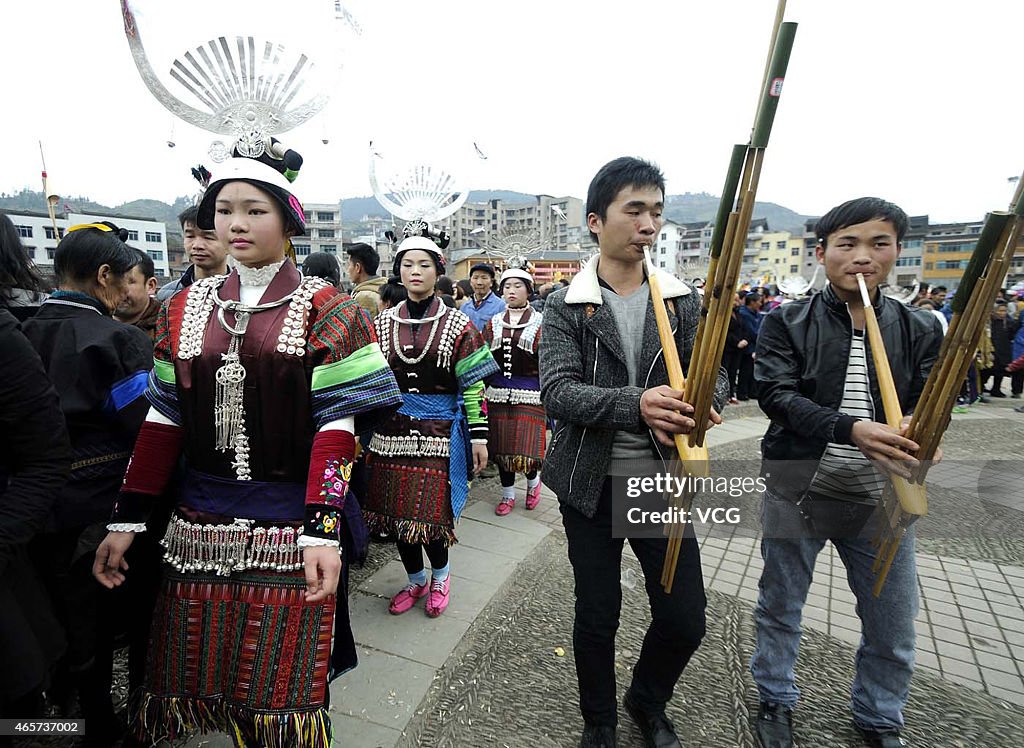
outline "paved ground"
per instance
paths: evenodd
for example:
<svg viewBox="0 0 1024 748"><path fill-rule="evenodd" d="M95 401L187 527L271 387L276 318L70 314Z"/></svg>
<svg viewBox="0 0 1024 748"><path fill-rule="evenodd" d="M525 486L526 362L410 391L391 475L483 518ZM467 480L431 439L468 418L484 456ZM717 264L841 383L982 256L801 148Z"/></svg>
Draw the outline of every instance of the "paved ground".
<svg viewBox="0 0 1024 748"><path fill-rule="evenodd" d="M573 593L557 502L546 492L538 510L526 513L520 501L512 515L500 519L492 513L499 490L496 479L476 481L459 532L461 543L452 550L452 605L440 620L427 619L420 607L398 618L387 614L387 600L405 581L392 546L374 546L367 567L353 574L352 621L359 647L361 666L331 686L337 745L355 748L402 746L575 746L580 730L571 638ZM918 623L918 663L908 711L908 737L914 746L1020 746L1024 725L1024 506L1006 485L1007 470L1019 469L1024 442L1024 415L1011 410L1019 401L1005 400L955 416L947 441L945 462L934 471L929 491L931 514L919 524L918 562L922 608ZM706 532L701 546L708 603L709 634L685 675L669 708L686 745L753 746L748 724L757 704L747 666L753 643L752 611L760 569L756 500L742 499L743 523ZM846 704L859 625L841 563L829 545L820 557L808 602L798 679L804 693L796 729L801 746L857 746ZM747 470L767 422L752 403L727 410L728 423L709 433L713 457L727 470ZM620 683L624 688L648 619L639 569L627 550L622 581L625 599L617 653ZM624 715L620 725L620 745L641 745L639 735ZM227 746L227 736L197 736L188 745Z"/></svg>

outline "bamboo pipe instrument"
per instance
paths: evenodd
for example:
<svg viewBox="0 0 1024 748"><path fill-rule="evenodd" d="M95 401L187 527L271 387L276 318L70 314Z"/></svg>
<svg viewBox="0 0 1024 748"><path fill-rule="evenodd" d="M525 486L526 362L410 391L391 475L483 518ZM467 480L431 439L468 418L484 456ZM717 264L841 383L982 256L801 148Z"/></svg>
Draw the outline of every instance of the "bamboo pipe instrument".
<svg viewBox="0 0 1024 748"><path fill-rule="evenodd" d="M903 415L879 325L864 278L863 273L856 274L865 314L865 325L879 388L881 394L886 423L893 429L900 430ZM923 485L909 483L906 479L898 475L892 475L891 480L902 509L906 512L920 516L927 513L927 502Z"/></svg>
<svg viewBox="0 0 1024 748"><path fill-rule="evenodd" d="M1007 233L1009 214L995 213L989 215L954 301L956 306L954 317L940 350L940 358L930 372L907 433L908 438L918 442L920 467L914 481L923 486L928 467L936 452L943 432L948 425L952 405L965 377L984 328L983 320L995 292L995 285L1001 276L992 269L996 259L994 251L1002 245L1004 253L1010 238ZM879 549L872 570L880 573L874 588L876 596L880 594L885 578L912 517L908 517L897 501L886 507L890 536L885 538L885 525L875 543Z"/></svg>
<svg viewBox="0 0 1024 748"><path fill-rule="evenodd" d="M648 282L670 387L685 393L686 383L660 286L660 282L648 248L644 251L648 272ZM704 476L709 475L708 454L705 447L696 448L689 446L682 434L675 434L673 438L682 469L687 475ZM669 536L669 545L663 570L662 582L667 592L671 590L684 528L680 522L666 524L666 530ZM688 492L682 497L677 497L675 507L687 506L693 495Z"/></svg>
<svg viewBox="0 0 1024 748"><path fill-rule="evenodd" d="M1011 213L995 212L989 214L953 302L954 314L939 353L939 360L931 371L906 436L920 444L918 455L921 465L915 480L923 486L928 467L937 450L942 433L948 425L953 402L976 351L995 293L1011 262L1024 226L1024 175L1017 185L1010 207ZM887 494L882 497L886 521L875 544L879 547L873 570L879 572L872 592L876 597L880 594L903 537L916 516L903 511L899 502ZM887 528L890 536L884 536Z"/></svg>
<svg viewBox="0 0 1024 748"><path fill-rule="evenodd" d="M710 244L710 262L702 302L702 309L689 366L688 377L689 381L695 381L695 377L699 372L710 305L713 298L717 282L719 262L723 248L732 244L730 227L731 207L734 202L746 156L747 145L734 145Z"/></svg>
<svg viewBox="0 0 1024 748"><path fill-rule="evenodd" d="M656 269L651 257L649 248L645 247L644 253L648 271L648 282L670 387L685 393L686 385L678 352L668 316ZM694 448L687 444L684 436L676 433L674 440L678 456L690 475L701 476L708 476L708 450L704 447Z"/></svg>
<svg viewBox="0 0 1024 748"><path fill-rule="evenodd" d="M750 142L746 148L741 177L738 186L740 196L735 208L729 212L729 222L736 225L727 227L719 256L713 254L717 248L712 242L712 263L715 271L706 288L705 298L707 313L699 327L694 356L691 360L690 379L695 388L691 401L695 409L697 426L688 438L691 446L703 445L729 322L732 312L732 302L738 283L747 231L753 212L765 150L768 142L795 36L797 23L781 23L781 16L777 14L769 56ZM716 234L721 226L721 217L732 201L735 190L730 189L739 159L740 146L735 148L716 224Z"/></svg>
<svg viewBox="0 0 1024 748"><path fill-rule="evenodd" d="M687 440L690 449L703 448L714 393L717 382L733 300L741 267L747 229L751 219L764 152L773 122L795 34L796 23L783 23L786 1L779 0L760 90L760 97L749 144L734 146L712 237L709 269L698 327L690 359L685 400L694 406L695 427ZM683 527L668 527L669 543L662 580L666 592L670 593L680 552ZM739 188L740 200L735 200Z"/></svg>
<svg viewBox="0 0 1024 748"><path fill-rule="evenodd" d="M1012 215L1005 213L991 213L988 218L954 301L956 305L956 312L940 351L940 360L934 365L920 397L907 436L919 444L918 458L921 464L914 481L923 486L928 467L938 448L942 433L948 425L950 413L984 329L984 322L1005 267L1013 253L1019 233L1019 220L1011 221ZM879 548L872 571L879 572L874 588L874 595L879 595L900 543L915 513L905 511L900 502L892 502L893 506L885 507L890 535L886 538L884 525L875 544Z"/></svg>

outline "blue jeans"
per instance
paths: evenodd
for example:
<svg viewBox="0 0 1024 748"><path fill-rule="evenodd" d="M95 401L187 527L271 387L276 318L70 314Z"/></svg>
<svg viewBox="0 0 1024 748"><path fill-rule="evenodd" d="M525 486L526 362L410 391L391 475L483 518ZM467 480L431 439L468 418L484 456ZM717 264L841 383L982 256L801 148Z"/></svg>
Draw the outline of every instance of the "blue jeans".
<svg viewBox="0 0 1024 748"><path fill-rule="evenodd" d="M766 492L763 502L763 537L761 549L764 562L755 617L758 638L750 667L762 701L794 708L800 695L793 674L800 644L802 611L811 582L816 558L827 540L831 540L846 568L849 585L857 600L856 611L862 623L861 641L856 654L856 672L851 692L851 706L855 723L864 728L878 730L901 728L914 665L915 645L914 623L918 610L918 596L913 525L903 539L878 599L872 593L875 576L871 570L877 553L870 543L879 517L871 514L871 508L847 502L809 500L806 505L831 514L812 530L795 504Z"/></svg>

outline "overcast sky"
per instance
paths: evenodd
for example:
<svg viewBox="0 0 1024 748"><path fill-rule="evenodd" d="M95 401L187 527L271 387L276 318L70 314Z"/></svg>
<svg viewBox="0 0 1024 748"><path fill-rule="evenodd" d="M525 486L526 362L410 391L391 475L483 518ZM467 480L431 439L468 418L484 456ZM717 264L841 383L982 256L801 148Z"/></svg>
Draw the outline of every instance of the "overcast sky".
<svg viewBox="0 0 1024 748"><path fill-rule="evenodd" d="M775 0L517 0L503 3L474 0L352 0L347 4L363 31L347 55L341 81L325 114L282 137L307 159L295 191L307 203L369 194L367 143L417 144L427 151L442 140L479 144L485 155L468 186L583 197L597 167L623 153L653 159L665 170L669 192L720 192L731 145L748 139L775 9ZM930 213L933 221L978 219L986 210L1005 208L1014 187L1006 180L1024 170L1024 105L1019 76L1024 3L1017 0L845 0L790 0L785 18L800 24L757 197L815 215L848 198L871 193L897 202L912 214ZM0 13L6 32L0 51L5 106L0 192L40 187L38 140L43 139L50 175L64 195L87 195L107 205L143 197L168 200L197 190L188 167L209 160L207 149L216 136L177 121L172 130L176 148L167 148L174 118L147 92L131 59L117 0L6 0ZM284 11L300 19L302 2L160 1L185 18L143 31L146 45L191 48L225 29L204 28L201 8L234 3L249 17ZM229 32L246 33L243 18Z"/></svg>

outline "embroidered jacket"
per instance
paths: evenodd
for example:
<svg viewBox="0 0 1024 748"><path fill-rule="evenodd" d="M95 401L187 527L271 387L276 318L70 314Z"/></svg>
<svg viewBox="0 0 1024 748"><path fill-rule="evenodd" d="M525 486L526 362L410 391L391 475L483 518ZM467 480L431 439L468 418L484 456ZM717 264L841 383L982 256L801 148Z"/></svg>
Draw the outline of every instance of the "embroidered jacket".
<svg viewBox="0 0 1024 748"><path fill-rule="evenodd" d="M424 319L442 315L436 323L411 324L398 322L395 318L410 319L405 303L384 311L374 321L379 343L403 393L430 395L462 394L472 439L487 439L487 421L483 397L483 379L499 371L490 351L468 317L459 311L448 307L435 297L424 312ZM448 456L451 421L413 419L403 413L397 413L378 429L370 442L370 450L378 454L392 456Z"/></svg>
<svg viewBox="0 0 1024 748"><path fill-rule="evenodd" d="M483 334L501 368L500 373L488 380L486 395L488 403L529 404L540 405L539 365L538 356L543 315L527 305L517 325L512 325L509 310L496 315L485 326Z"/></svg>

